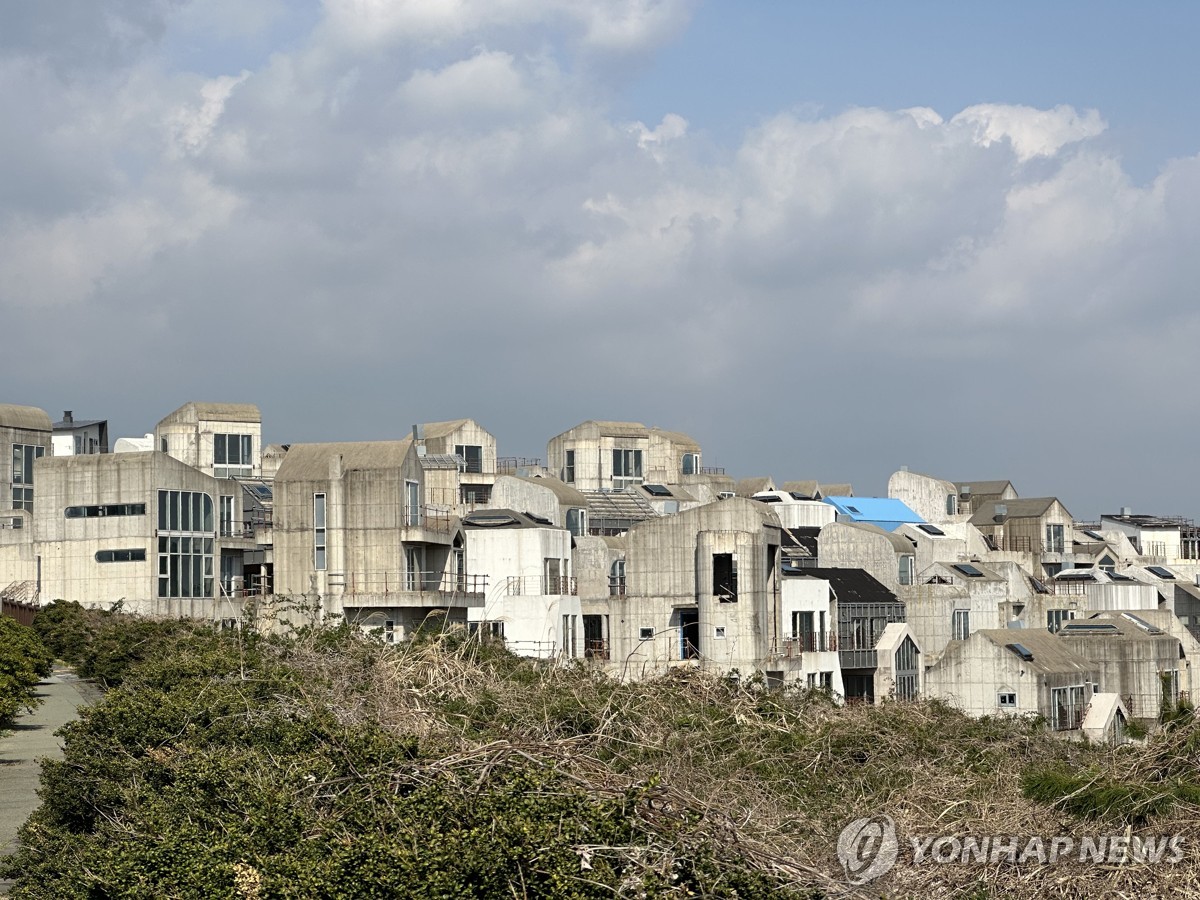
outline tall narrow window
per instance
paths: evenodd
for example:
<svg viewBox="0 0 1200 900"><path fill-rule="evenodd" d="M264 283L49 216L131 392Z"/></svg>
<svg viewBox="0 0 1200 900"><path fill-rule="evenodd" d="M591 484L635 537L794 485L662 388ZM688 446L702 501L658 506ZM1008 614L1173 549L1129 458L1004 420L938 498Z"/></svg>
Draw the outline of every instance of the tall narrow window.
<svg viewBox="0 0 1200 900"><path fill-rule="evenodd" d="M404 521L407 526L419 526L421 522L420 489L420 484L416 481L405 481L405 504Z"/></svg>
<svg viewBox="0 0 1200 900"><path fill-rule="evenodd" d="M970 611L965 609L957 609L953 611L952 624L952 639L957 640L966 640L970 635Z"/></svg>
<svg viewBox="0 0 1200 900"><path fill-rule="evenodd" d="M581 536L586 534L586 511L580 508L571 507L567 509L566 518L566 526L569 532L574 536Z"/></svg>
<svg viewBox="0 0 1200 900"><path fill-rule="evenodd" d="M13 444L12 484L12 508L29 511L33 511L33 470L34 460L45 456L45 448L37 445Z"/></svg>
<svg viewBox="0 0 1200 900"><path fill-rule="evenodd" d="M326 493L314 493L314 564L317 571L326 571L327 532L326 527Z"/></svg>
<svg viewBox="0 0 1200 900"><path fill-rule="evenodd" d="M611 596L624 596L626 593L626 564L624 559L616 559L610 567L609 586Z"/></svg>
<svg viewBox="0 0 1200 900"><path fill-rule="evenodd" d="M563 581L561 569L561 560L554 558L544 558L544 580L543 595L556 595L564 593L563 588Z"/></svg>
<svg viewBox="0 0 1200 900"><path fill-rule="evenodd" d="M410 591L424 591L424 557L423 548L419 546L405 547L405 562L406 566L405 579L405 590Z"/></svg>
<svg viewBox="0 0 1200 900"><path fill-rule="evenodd" d="M563 481L567 483L574 483L575 479L575 450L565 450L565 464L563 474Z"/></svg>
<svg viewBox="0 0 1200 900"><path fill-rule="evenodd" d="M694 475L699 473L699 454L693 453L685 453L682 458L682 465L681 470L683 475Z"/></svg>
<svg viewBox="0 0 1200 900"><path fill-rule="evenodd" d="M899 557L899 585L912 585L914 581L914 555L904 554Z"/></svg>
<svg viewBox="0 0 1200 900"><path fill-rule="evenodd" d="M220 533L224 536L233 535L233 496L220 496Z"/></svg>
<svg viewBox="0 0 1200 900"><path fill-rule="evenodd" d="M738 598L737 569L737 558L735 553L719 553L712 556L713 593L724 602L737 602Z"/></svg>

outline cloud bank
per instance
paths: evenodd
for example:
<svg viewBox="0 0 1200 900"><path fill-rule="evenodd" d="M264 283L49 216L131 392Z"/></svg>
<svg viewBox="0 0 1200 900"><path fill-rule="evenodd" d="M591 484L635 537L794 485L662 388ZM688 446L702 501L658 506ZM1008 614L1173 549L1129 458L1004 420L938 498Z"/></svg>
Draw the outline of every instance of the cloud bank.
<svg viewBox="0 0 1200 900"><path fill-rule="evenodd" d="M1194 302L1200 157L1167 160L1151 183L1135 184L1100 138L1106 126L1100 111L990 104L958 110L855 108L805 116L781 111L722 148L688 126L686 110L664 110L658 122L620 121L610 101L655 51L686 29L689 3L651 0L539 3L528 0L326 0L302 35L285 33L276 3L246 3L236 23L218 3L81 5L78 19L24 3L0 50L0 152L0 319L6 322L7 400L87 409L137 433L185 399L248 399L263 405L269 436L281 440L401 436L412 421L473 415L498 434L504 453L540 455L546 438L589 416L639 419L694 432L713 463L779 477L874 478L906 463L951 477L1012 477L1027 495L1043 489L1093 500L1097 486L1172 503L1153 473L1185 464L1190 422L1175 447L1161 428L1192 413L1189 364L1198 321ZM169 50L232 27L271 50L201 74Z"/></svg>

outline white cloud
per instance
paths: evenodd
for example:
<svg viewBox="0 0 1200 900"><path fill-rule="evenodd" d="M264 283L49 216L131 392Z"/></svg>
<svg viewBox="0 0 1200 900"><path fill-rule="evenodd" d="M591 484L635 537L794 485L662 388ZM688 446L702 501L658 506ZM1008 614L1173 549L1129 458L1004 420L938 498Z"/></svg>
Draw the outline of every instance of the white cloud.
<svg viewBox="0 0 1200 900"><path fill-rule="evenodd" d="M985 147L997 142L1008 140L1020 161L1024 162L1036 157L1051 157L1065 146L1100 135L1108 127L1096 110L1088 110L1081 115L1069 106L1058 106L1049 110L1041 110L1023 106L984 104L969 107L955 116L951 121L971 128L976 141Z"/></svg>

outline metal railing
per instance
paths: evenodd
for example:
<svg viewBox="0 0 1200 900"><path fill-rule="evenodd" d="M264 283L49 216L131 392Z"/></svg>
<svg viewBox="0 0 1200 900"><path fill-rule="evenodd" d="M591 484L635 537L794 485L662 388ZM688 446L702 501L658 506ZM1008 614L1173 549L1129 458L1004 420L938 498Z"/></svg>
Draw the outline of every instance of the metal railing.
<svg viewBox="0 0 1200 900"><path fill-rule="evenodd" d="M404 527L419 528L445 534L450 533L452 525L452 515L446 510L427 506L411 507L405 506L402 523Z"/></svg>
<svg viewBox="0 0 1200 900"><path fill-rule="evenodd" d="M563 576L555 577L533 576L511 576L505 579L505 594L509 596L564 595L577 596L577 582L575 577Z"/></svg>
<svg viewBox="0 0 1200 900"><path fill-rule="evenodd" d="M496 474L511 474L523 468L541 468L541 458L509 457L498 457L496 460Z"/></svg>
<svg viewBox="0 0 1200 900"><path fill-rule="evenodd" d="M329 572L326 581L331 588L340 587L345 594L432 593L459 595L486 594L488 575L470 575L439 572L413 571L407 572L395 571L391 572Z"/></svg>
<svg viewBox="0 0 1200 900"><path fill-rule="evenodd" d="M781 643L780 648L781 655L788 657L797 656L805 652L829 652L838 650L837 634L830 632L824 633L803 633L799 635L786 637Z"/></svg>
<svg viewBox="0 0 1200 900"><path fill-rule="evenodd" d="M698 471L698 474L703 475L725 475L727 470L723 467L711 466L701 466Z"/></svg>
<svg viewBox="0 0 1200 900"><path fill-rule="evenodd" d="M606 640L592 640L590 641L585 641L584 650L584 657L588 659L610 660L610 653L609 642Z"/></svg>

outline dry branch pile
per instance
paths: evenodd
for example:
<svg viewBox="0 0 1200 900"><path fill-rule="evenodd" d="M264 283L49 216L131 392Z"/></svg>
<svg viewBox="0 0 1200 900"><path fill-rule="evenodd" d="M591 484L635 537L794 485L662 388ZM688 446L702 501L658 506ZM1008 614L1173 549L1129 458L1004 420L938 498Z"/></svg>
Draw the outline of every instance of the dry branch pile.
<svg viewBox="0 0 1200 900"><path fill-rule="evenodd" d="M1137 747L1114 751L1059 741L1031 722L969 719L936 702L838 708L820 692L770 691L754 680L739 683L688 671L634 684L613 681L587 669L526 661L453 632L393 649L340 632L313 632L288 641L256 640L245 646L208 633L144 666L68 734L67 762L47 767L47 802L27 827L16 896L588 896L1186 897L1200 886L1200 822L1196 800L1197 730L1188 722ZM939 835L1099 835L1130 827L1134 833L1183 834L1185 858L1176 864L912 864L906 838ZM835 852L840 831L852 819L879 814L893 816L903 840L899 864L863 889L849 887Z"/></svg>

